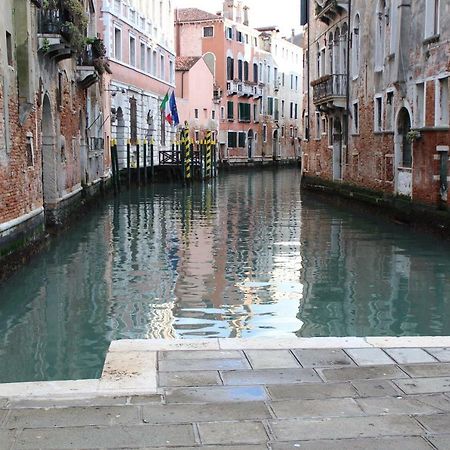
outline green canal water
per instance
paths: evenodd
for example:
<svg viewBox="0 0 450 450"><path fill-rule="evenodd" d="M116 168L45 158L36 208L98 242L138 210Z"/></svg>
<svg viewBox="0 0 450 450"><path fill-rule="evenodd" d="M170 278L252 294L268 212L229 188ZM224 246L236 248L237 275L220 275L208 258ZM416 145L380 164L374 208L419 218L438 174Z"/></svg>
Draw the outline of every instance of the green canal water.
<svg viewBox="0 0 450 450"><path fill-rule="evenodd" d="M414 232L400 225L331 205L299 189L300 179L296 168L227 174L209 185L186 188L176 184L164 184L122 192L118 198L107 200L69 230L51 241L47 249L0 286L0 382L90 378L99 377L110 340L127 338L278 337L295 336L450 335L450 245L437 238Z"/></svg>

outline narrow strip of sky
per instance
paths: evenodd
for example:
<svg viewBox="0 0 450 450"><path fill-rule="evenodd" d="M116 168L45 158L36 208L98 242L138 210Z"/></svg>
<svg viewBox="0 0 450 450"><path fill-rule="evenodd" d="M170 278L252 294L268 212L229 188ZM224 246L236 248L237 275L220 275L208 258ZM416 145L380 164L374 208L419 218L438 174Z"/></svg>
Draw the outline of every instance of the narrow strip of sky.
<svg viewBox="0 0 450 450"><path fill-rule="evenodd" d="M249 17L251 27L257 27L273 25L278 26L283 34L287 36L291 34L291 30L294 29L298 32L300 28L300 0L279 0L275 2L263 0L244 0L243 3L250 7ZM202 9L209 12L215 13L222 10L223 4L223 0L174 0L175 7L184 8L190 7Z"/></svg>

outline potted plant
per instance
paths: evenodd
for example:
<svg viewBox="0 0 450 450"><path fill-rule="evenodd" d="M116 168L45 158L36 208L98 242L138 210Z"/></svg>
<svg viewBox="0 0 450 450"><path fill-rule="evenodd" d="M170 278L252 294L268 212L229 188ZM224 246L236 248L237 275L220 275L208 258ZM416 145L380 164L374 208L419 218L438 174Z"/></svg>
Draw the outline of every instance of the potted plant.
<svg viewBox="0 0 450 450"><path fill-rule="evenodd" d="M420 131L413 129L412 129L407 133L406 137L407 141L412 143L420 139L421 138L421 134Z"/></svg>

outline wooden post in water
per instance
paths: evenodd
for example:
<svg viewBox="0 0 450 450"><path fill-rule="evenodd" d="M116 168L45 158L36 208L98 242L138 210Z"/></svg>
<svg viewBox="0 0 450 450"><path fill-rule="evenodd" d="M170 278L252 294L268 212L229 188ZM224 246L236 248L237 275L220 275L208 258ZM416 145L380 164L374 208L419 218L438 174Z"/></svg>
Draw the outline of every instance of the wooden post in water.
<svg viewBox="0 0 450 450"><path fill-rule="evenodd" d="M151 173L152 183L154 179L154 141L153 137L151 137L150 150L150 163Z"/></svg>
<svg viewBox="0 0 450 450"><path fill-rule="evenodd" d="M119 193L120 191L120 174L118 156L118 149L117 140L115 140L113 149L114 155L115 174L117 189Z"/></svg>
<svg viewBox="0 0 450 450"><path fill-rule="evenodd" d="M129 139L127 141L127 167L128 183L128 187L130 187L131 183L131 143Z"/></svg>
<svg viewBox="0 0 450 450"><path fill-rule="evenodd" d="M212 174L212 165L213 161L212 158L212 134L210 130L208 130L206 136L206 178L211 178Z"/></svg>
<svg viewBox="0 0 450 450"><path fill-rule="evenodd" d="M136 157L137 165L136 163L137 171L137 181L138 187L140 184L141 175L140 170L141 172L140 165L140 142L141 141L137 140L136 149Z"/></svg>
<svg viewBox="0 0 450 450"><path fill-rule="evenodd" d="M148 140L144 139L143 148L143 160L144 178L144 184L147 185L147 141Z"/></svg>
<svg viewBox="0 0 450 450"><path fill-rule="evenodd" d="M115 140L113 139L110 144L110 151L111 165L112 175L112 179L114 191L115 194L117 192L116 175L115 155L114 146Z"/></svg>

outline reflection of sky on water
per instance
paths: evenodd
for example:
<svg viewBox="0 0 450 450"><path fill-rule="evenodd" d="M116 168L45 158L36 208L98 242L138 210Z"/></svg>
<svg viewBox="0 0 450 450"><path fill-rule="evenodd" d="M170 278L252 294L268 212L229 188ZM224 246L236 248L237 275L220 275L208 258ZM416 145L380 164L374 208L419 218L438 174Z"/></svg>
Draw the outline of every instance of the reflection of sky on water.
<svg viewBox="0 0 450 450"><path fill-rule="evenodd" d="M49 244L49 248L0 287L0 381L78 378L99 376L106 350L111 339L130 338L266 337L352 335L450 335L450 248L446 243L387 222L328 204L308 193L300 193L298 170L284 170L223 175L216 183L186 188L169 184L122 192L119 198L108 201Z"/></svg>

